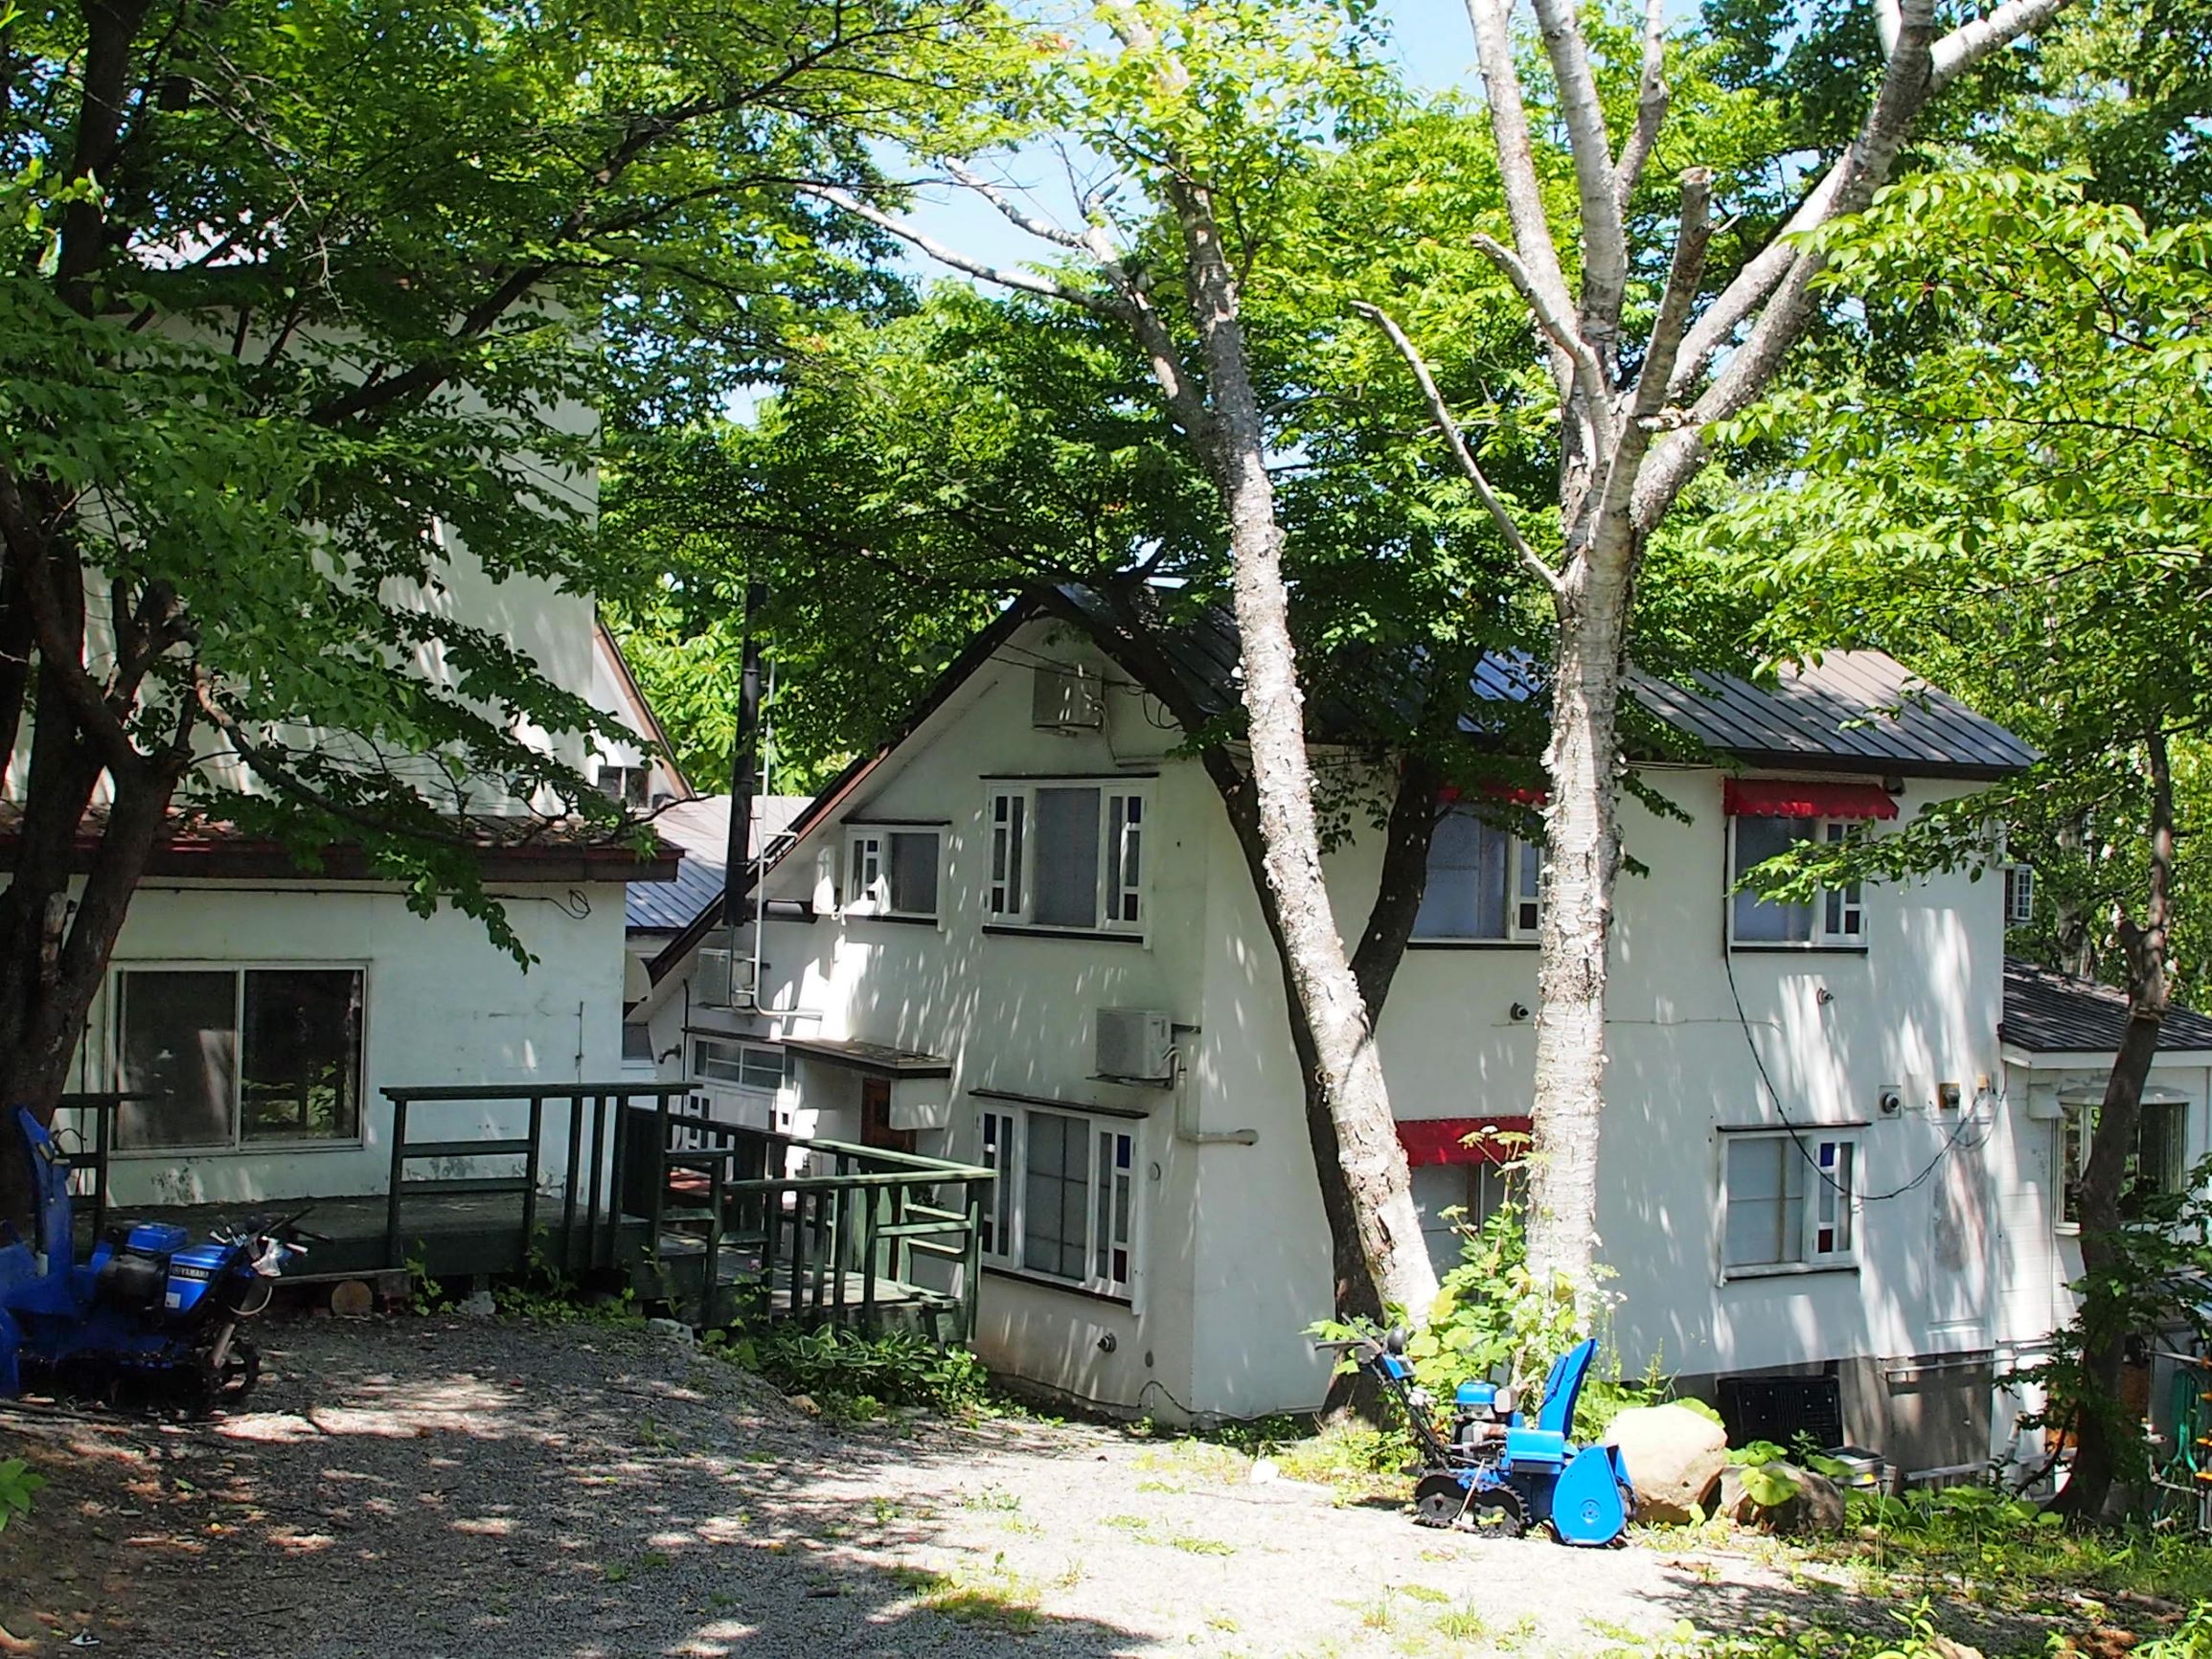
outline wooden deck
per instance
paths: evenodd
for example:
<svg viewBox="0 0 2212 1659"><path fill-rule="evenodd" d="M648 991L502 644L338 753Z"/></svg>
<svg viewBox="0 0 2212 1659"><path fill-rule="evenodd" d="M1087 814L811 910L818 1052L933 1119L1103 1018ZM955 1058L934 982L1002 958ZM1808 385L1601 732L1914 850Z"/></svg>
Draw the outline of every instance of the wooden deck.
<svg viewBox="0 0 2212 1659"><path fill-rule="evenodd" d="M522 1230L522 1200L518 1194L412 1195L403 1211L401 1262L386 1261L386 1199L379 1195L173 1206L120 1206L109 1212L108 1226L141 1220L171 1223L185 1228L198 1241L221 1225L241 1225L308 1208L302 1227L329 1237L330 1243L308 1242L308 1255L287 1277L295 1280L359 1277L396 1268L414 1258L433 1279L520 1272L529 1265L529 1246ZM643 1261L651 1228L647 1217L600 1212L596 1217L579 1213L568 1259L579 1264L586 1260L587 1227L596 1225L601 1241L611 1232L617 1261ZM537 1249L552 1265L562 1265L560 1214L557 1206L539 1213ZM90 1217L80 1216L80 1244L89 1244Z"/></svg>

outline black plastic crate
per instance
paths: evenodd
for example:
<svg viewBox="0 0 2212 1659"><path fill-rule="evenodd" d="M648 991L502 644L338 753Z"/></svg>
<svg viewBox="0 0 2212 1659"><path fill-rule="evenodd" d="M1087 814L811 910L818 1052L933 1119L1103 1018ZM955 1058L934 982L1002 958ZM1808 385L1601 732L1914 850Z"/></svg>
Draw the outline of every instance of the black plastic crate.
<svg viewBox="0 0 2212 1659"><path fill-rule="evenodd" d="M1844 1443L1838 1376L1832 1375L1722 1378L1718 1384L1718 1407L1732 1445L1741 1446L1754 1440L1765 1440L1789 1447L1803 1434L1809 1434L1816 1447L1825 1448Z"/></svg>

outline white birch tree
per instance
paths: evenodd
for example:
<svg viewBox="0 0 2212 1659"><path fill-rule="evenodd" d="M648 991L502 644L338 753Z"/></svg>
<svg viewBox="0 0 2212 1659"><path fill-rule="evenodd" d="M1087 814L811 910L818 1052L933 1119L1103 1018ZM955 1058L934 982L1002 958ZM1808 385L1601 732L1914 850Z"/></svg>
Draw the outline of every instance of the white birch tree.
<svg viewBox="0 0 2212 1659"><path fill-rule="evenodd" d="M1632 601L1648 540L1708 458L1707 428L1743 411L1765 391L1813 318L1821 253L1803 234L1865 208L1889 175L1916 116L1966 70L2050 21L2068 0L2009 0L1940 33L1932 0L1874 0L1885 63L1854 142L1810 187L1782 232L1713 296L1702 282L1713 207L1713 173L1699 167L1685 170L1665 283L1648 334L1638 343L1624 338L1624 309L1639 250L1630 245L1626 211L1667 119L1664 0L1647 0L1638 95L1630 129L1615 140L1575 0L1532 0L1556 114L1572 156L1575 208L1565 230L1579 257L1572 282L1543 195L1512 21L1516 0L1467 0L1513 239L1476 243L1528 307L1556 389L1561 431L1555 547L1540 551L1488 484L1413 343L1380 307L1364 307L1419 376L1435 424L1555 614L1552 732L1544 758L1550 787L1541 929L1529 1237L1531 1269L1589 1310L1597 1248L1598 1148L1604 1097L1608 953L1614 885L1620 867L1618 716Z"/></svg>
<svg viewBox="0 0 2212 1659"><path fill-rule="evenodd" d="M1231 604L1240 638L1246 766L1217 744L1202 756L1243 846L1282 966L1344 1310L1376 1318L1394 1308L1422 1320L1437 1294L1367 1009L1327 894L1268 449L1269 426L1255 386L1241 300L1241 278L1265 239L1269 184L1325 141L1370 86L1355 34L1330 6L1243 0L1212 4L1113 0L1095 14L1109 43L1043 42L1059 58L1041 77L1039 125L1059 127L1110 165L1113 176L1083 192L1081 224L1060 224L956 156L938 163L1052 255L1057 271L993 264L951 247L850 192L822 191L827 200L896 236L948 268L1011 290L1042 295L1117 322L1141 344L1170 416L1197 456L1218 496L1231 545ZM1165 223L1178 246L1182 297L1162 301L1141 257L1140 238ZM1106 204L1118 193L1127 202L1116 218Z"/></svg>

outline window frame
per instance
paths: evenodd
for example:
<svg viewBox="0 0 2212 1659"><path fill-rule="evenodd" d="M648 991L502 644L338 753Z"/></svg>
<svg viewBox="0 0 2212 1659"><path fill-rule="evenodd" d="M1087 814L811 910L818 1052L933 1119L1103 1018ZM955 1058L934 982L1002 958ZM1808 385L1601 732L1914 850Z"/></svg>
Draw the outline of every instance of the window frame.
<svg viewBox="0 0 2212 1659"><path fill-rule="evenodd" d="M1861 1129L1814 1125L1790 1128L1762 1126L1720 1133L1716 1217L1717 1259L1722 1282L1828 1272L1857 1272L1860 1263L1859 1245L1863 1227L1864 1139ZM1737 1147L1772 1146L1781 1148L1783 1186L1777 1202L1798 1206L1797 1253L1771 1261L1729 1261L1730 1164ZM1846 1193L1837 1193L1818 1170L1843 1168ZM1792 1197L1787 1180L1791 1170L1803 1170L1803 1185ZM1831 1237L1828 1249L1819 1247L1823 1232Z"/></svg>
<svg viewBox="0 0 2212 1659"><path fill-rule="evenodd" d="M945 875L945 837L942 826L887 822L846 826L840 877L842 889L842 915L895 920L937 923L943 915ZM927 838L932 844L934 906L926 911L899 908L894 904L894 840L907 836ZM871 875L863 880L860 870L863 859L870 860Z"/></svg>
<svg viewBox="0 0 2212 1659"><path fill-rule="evenodd" d="M982 825L986 860L982 890L985 927L1077 937L1145 938L1150 917L1150 833L1153 827L1153 792L1145 782L1111 775L1057 777L1028 780L987 780ZM1087 926L1038 920L1035 915L1041 844L1037 832L1038 794L1057 790L1098 791L1092 920Z"/></svg>
<svg viewBox="0 0 2212 1659"><path fill-rule="evenodd" d="M1434 866L1425 867L1423 898L1407 938L1408 946L1534 944L1540 939L1542 908L1542 875L1547 853L1541 843L1531 841L1511 828L1494 822L1463 803L1455 804L1436 821L1439 829L1448 816L1462 815L1486 830L1508 838L1501 908L1505 932L1497 935L1420 932L1420 910L1427 904L1434 877ZM1435 843L1432 831L1429 856L1433 857ZM1533 896L1529 890L1532 873L1536 883Z"/></svg>
<svg viewBox="0 0 2212 1659"><path fill-rule="evenodd" d="M690 1069L692 1081L774 1099L794 1082L795 1062L789 1049L757 1042L735 1035L722 1036L691 1033ZM777 1081L770 1087L747 1077L747 1066L760 1055L775 1056ZM735 1076L708 1070L705 1052L709 1047L737 1051L732 1060Z"/></svg>
<svg viewBox="0 0 2212 1659"><path fill-rule="evenodd" d="M2079 1234L2077 1195L2092 1148L2094 1117L2101 1108L2100 1102L2061 1100L2061 1115L2052 1126L2056 1133L2054 1197L2054 1230L2069 1236ZM2136 1145L2130 1156L2123 1192L2133 1191L2138 1175L2150 1112L2169 1115L2167 1180L2158 1190L2171 1195L2184 1190L2190 1164L2188 1153L2190 1120L2197 1102L2183 1098L2142 1102L2137 1125Z"/></svg>
<svg viewBox="0 0 2212 1659"><path fill-rule="evenodd" d="M282 1152L359 1150L366 1146L370 1107L370 1057L372 1037L372 963L365 959L268 960L157 958L111 961L102 989L107 1003L99 1024L107 1049L105 1069L114 1089L124 1090L124 976L132 973L230 973L233 979L233 1029L238 1038L239 1050L232 1093L229 1141L144 1148L110 1147L111 1159L146 1160ZM359 989L355 1050L356 1128L351 1137L269 1136L248 1139L244 1136L244 1006L246 974L253 972L350 972L357 975Z"/></svg>
<svg viewBox="0 0 2212 1659"><path fill-rule="evenodd" d="M984 1205L978 1240L980 1261L989 1269L1038 1284L1134 1306L1141 1276L1140 1243L1144 1219L1140 1171L1143 1168L1142 1121L1063 1107L992 1101L977 1108L978 1164L998 1173ZM1026 1264L1026 1194L1034 1118L1059 1118L1080 1125L1086 1152L1083 1257L1085 1274L1080 1280Z"/></svg>
<svg viewBox="0 0 2212 1659"><path fill-rule="evenodd" d="M1741 900L1771 905L1777 902L1738 887L1744 873L1739 862L1738 826L1747 818L1788 824L1809 823L1813 826L1811 839L1830 845L1868 831L1865 820L1851 818L1777 818L1767 814L1739 813L1727 817L1727 879L1723 894L1727 949L1745 951L1865 951L1869 941L1863 881L1837 889L1822 889L1803 907L1810 912L1808 938L1801 940L1744 939L1738 935L1738 905Z"/></svg>

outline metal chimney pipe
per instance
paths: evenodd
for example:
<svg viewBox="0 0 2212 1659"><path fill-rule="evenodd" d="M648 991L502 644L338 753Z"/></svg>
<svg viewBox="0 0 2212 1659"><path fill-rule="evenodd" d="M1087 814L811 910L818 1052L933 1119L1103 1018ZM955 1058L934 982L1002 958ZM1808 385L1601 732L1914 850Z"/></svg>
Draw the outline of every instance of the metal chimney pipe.
<svg viewBox="0 0 2212 1659"><path fill-rule="evenodd" d="M745 587L740 701L733 751L729 832L726 854L723 922L732 932L733 953L735 930L750 919L757 895L750 875L752 855L750 832L757 787L757 750L761 705L761 654L755 627L765 595L765 583L754 579Z"/></svg>

